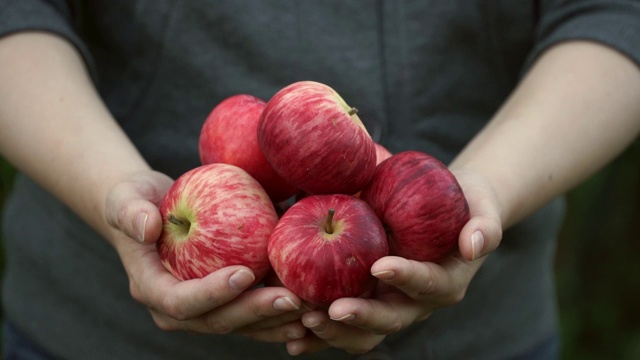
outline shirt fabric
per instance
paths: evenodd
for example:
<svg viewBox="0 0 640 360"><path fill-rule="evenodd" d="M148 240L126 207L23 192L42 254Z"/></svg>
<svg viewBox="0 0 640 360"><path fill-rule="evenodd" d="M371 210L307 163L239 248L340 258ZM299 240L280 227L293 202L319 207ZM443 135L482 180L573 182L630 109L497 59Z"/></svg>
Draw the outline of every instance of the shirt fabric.
<svg viewBox="0 0 640 360"><path fill-rule="evenodd" d="M111 112L152 167L175 178L198 164L197 144L201 125L213 106L228 96L245 92L267 100L279 89L298 80L315 80L333 87L359 114L376 140L395 152L411 149L429 153L448 163L488 121L535 59L550 46L567 40L582 39L604 43L640 63L640 51L636 36L640 33L640 0L540 0L364 1L338 0L307 1L243 0L216 1L134 0L86 1L42 0L0 0L0 36L29 29L55 33L71 42L83 56L100 93ZM25 176L19 176L3 214L3 236L8 257L2 292L4 314L26 335L55 355L67 359L288 359L284 345L257 342L238 335L200 335L158 330L145 307L130 297L127 277L114 249L60 202ZM501 247L490 255L471 283L462 303L435 312L430 318L389 337L367 357L402 359L500 359L516 357L536 347L558 331L553 276L554 243L565 206L560 198L504 233ZM298 357L302 359L347 359L352 357L338 349Z"/></svg>

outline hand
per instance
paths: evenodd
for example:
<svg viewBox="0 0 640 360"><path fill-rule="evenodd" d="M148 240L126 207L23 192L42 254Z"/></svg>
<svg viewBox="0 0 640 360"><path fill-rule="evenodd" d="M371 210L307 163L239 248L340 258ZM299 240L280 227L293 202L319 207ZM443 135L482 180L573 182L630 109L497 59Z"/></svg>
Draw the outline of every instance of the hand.
<svg viewBox="0 0 640 360"><path fill-rule="evenodd" d="M118 252L129 278L130 290L133 298L147 307L157 326L162 329L221 334L235 331L262 341L283 342L304 336L306 331L299 320L301 313L301 300L290 291L282 287L265 287L248 289L256 279L251 270L244 266L231 266L216 271L201 279L179 281L166 270L160 261L155 244L162 231L162 219L158 209L159 204L173 182L170 178L160 173L150 171L137 174L113 187L107 196L105 208L106 219L113 229L110 239Z"/></svg>
<svg viewBox="0 0 640 360"><path fill-rule="evenodd" d="M461 301L471 280L485 259L485 255L497 248L502 237L502 229L500 217L500 208L492 186L484 178L468 172L456 172L456 176L465 193L470 208L471 218L462 230L459 239L459 252L440 263L419 262L393 256L389 256L378 260L371 268L371 273L380 280L374 295L370 298L345 298L334 301L327 311L313 311L305 313L302 317L302 323L312 331L304 338L287 342L287 348L290 354L294 355L321 350L330 346L340 348L352 354L361 354L369 351L382 342L388 334L400 331L413 323L427 319L434 311L440 308L453 305Z"/></svg>

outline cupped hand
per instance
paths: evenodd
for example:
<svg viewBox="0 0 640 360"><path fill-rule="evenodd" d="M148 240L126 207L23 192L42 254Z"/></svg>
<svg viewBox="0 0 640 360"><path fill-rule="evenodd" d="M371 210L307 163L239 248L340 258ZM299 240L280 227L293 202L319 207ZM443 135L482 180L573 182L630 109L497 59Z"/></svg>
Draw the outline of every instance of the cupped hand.
<svg viewBox="0 0 640 360"><path fill-rule="evenodd" d="M382 342L388 334L398 332L412 324L426 319L439 308L455 305L463 299L469 284L488 254L497 248L502 238L501 211L494 189L486 179L471 172L454 172L465 194L470 208L471 218L463 228L459 236L459 251L440 263L420 262L393 256L381 258L371 267L371 273L380 280L374 295L370 298L345 298L334 301L327 311L309 311L302 316L302 323L311 331L303 338L287 342L288 352L293 355L316 351L329 347L340 348L352 354L366 353Z"/></svg>
<svg viewBox="0 0 640 360"><path fill-rule="evenodd" d="M221 334L234 331L262 341L284 342L305 336L306 329L299 320L303 312L300 299L288 289L275 286L250 288L256 279L253 272L245 266L229 266L214 272L203 278L184 281L178 280L165 269L160 260L155 244L162 231L162 220L158 207L173 182L171 178L157 172L149 171L136 174L114 186L108 194L105 204L105 217L112 229L110 239L121 259L129 279L131 296L148 308L156 325L163 330Z"/></svg>

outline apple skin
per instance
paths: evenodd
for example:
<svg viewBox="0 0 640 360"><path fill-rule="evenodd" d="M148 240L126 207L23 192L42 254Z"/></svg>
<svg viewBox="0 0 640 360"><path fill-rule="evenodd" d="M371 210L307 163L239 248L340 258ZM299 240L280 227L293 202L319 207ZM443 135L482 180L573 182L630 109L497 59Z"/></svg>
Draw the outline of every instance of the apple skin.
<svg viewBox="0 0 640 360"><path fill-rule="evenodd" d="M387 148L380 144L376 143L375 142L376 156L376 166L380 164L380 163L393 155ZM353 196L360 198L360 192L357 193ZM297 195L296 198L297 199L301 198L301 196Z"/></svg>
<svg viewBox="0 0 640 360"><path fill-rule="evenodd" d="M356 110L347 105L337 92L328 86L317 82L309 81L300 81L287 86L276 93L268 102L262 114L258 127L258 144L269 162L280 176L298 188L310 194L355 194L369 182L375 170L376 158L374 142L356 113L349 114Z"/></svg>
<svg viewBox="0 0 640 360"><path fill-rule="evenodd" d="M306 301L325 308L338 298L367 296L374 287L377 281L370 273L370 268L376 260L387 255L389 250L384 228L372 209L363 201L350 195L337 194L333 195L311 195L294 204L282 217L270 237L268 246L269 258L276 275L285 286ZM334 209L333 222L333 233L328 233L325 228L328 216L329 209Z"/></svg>
<svg viewBox="0 0 640 360"><path fill-rule="evenodd" d="M163 221L163 229L156 246L163 265L177 278L181 280L201 278L218 269L233 265L245 265L253 271L257 282L270 270L267 247L269 237L278 220L273 204L260 184L246 172L240 168L230 164L216 163L198 167L185 173L176 180L161 202L160 209ZM183 223L177 225L176 219Z"/></svg>
<svg viewBox="0 0 640 360"><path fill-rule="evenodd" d="M386 228L391 254L418 261L437 262L452 254L458 247L458 237L463 227L470 218L468 205L464 194L455 177L441 161L427 154L417 151L405 151L392 156L378 165L372 180L361 193L361 198L373 208Z"/></svg>
<svg viewBox="0 0 640 360"><path fill-rule="evenodd" d="M387 148L382 145L378 143L375 143L376 157L376 165L379 165L380 163L393 155Z"/></svg>
<svg viewBox="0 0 640 360"><path fill-rule="evenodd" d="M285 200L294 195L297 190L294 186L289 184L278 175L267 160L258 145L257 132L258 123L266 102L259 98L245 94L238 94L227 98L214 107L205 120L199 138L199 155L203 165L214 163L225 163L237 166L246 171L261 184L274 203Z"/></svg>

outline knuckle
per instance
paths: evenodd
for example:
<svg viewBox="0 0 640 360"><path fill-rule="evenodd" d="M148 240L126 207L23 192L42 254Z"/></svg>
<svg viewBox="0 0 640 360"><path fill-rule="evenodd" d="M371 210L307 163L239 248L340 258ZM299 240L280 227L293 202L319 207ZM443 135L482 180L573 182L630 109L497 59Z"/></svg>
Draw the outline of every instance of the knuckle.
<svg viewBox="0 0 640 360"><path fill-rule="evenodd" d="M145 304L145 300L143 295L138 286L133 282L131 282L129 286L129 290L130 294L134 300L142 304Z"/></svg>
<svg viewBox="0 0 640 360"><path fill-rule="evenodd" d="M421 297L433 294L436 291L437 287L437 281L434 277L429 277L422 285L421 283L421 288L418 290L417 295Z"/></svg>
<svg viewBox="0 0 640 360"><path fill-rule="evenodd" d="M425 297L432 296L438 292L440 288L440 278L437 271L432 267L431 263L424 263L428 268L426 277L423 272L419 272L416 270L417 273L423 273L423 277L422 281L416 287L416 292L417 298L421 298Z"/></svg>
<svg viewBox="0 0 640 360"><path fill-rule="evenodd" d="M220 306L229 302L230 299L225 296L226 292L218 286L214 285L208 287L206 291L206 300L203 300L210 304L214 307Z"/></svg>
<svg viewBox="0 0 640 360"><path fill-rule="evenodd" d="M252 306L249 311L256 320L261 320L267 318L269 315L270 314L266 311L257 306Z"/></svg>
<svg viewBox="0 0 640 360"><path fill-rule="evenodd" d="M448 300L448 304L450 305L454 305L459 303L462 302L466 294L466 289L462 289L452 293Z"/></svg>
<svg viewBox="0 0 640 360"><path fill-rule="evenodd" d="M169 296L165 296L162 301L162 309L165 314L174 319L180 321L189 320L183 309L178 302L176 302L174 298Z"/></svg>
<svg viewBox="0 0 640 360"><path fill-rule="evenodd" d="M160 317L155 315L152 315L153 320L155 324L160 330L165 331L173 331L177 330L175 326L171 323Z"/></svg>
<svg viewBox="0 0 640 360"><path fill-rule="evenodd" d="M233 329L232 327L227 324L216 317L207 317L206 324L207 324L207 328L211 333L221 335L230 333Z"/></svg>
<svg viewBox="0 0 640 360"><path fill-rule="evenodd" d="M268 305L263 304L259 299L247 302L246 311L252 316L258 320L263 319L272 314L270 310L274 308L273 307L270 302Z"/></svg>
<svg viewBox="0 0 640 360"><path fill-rule="evenodd" d="M397 275L392 281L391 283L395 286L400 287L405 287L409 286L412 282L413 279L409 276L405 276L404 272L401 272L397 274Z"/></svg>
<svg viewBox="0 0 640 360"><path fill-rule="evenodd" d="M377 334L379 335L386 335L398 332L403 328L403 323L399 320L395 320L397 321L391 321L386 329L385 329Z"/></svg>

